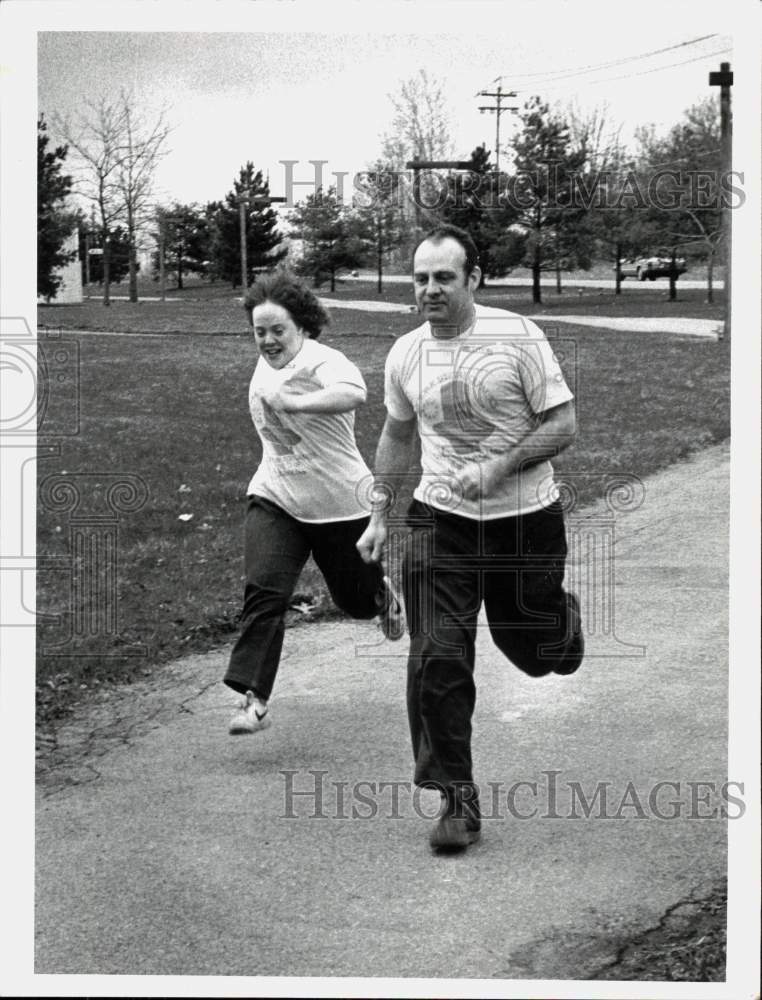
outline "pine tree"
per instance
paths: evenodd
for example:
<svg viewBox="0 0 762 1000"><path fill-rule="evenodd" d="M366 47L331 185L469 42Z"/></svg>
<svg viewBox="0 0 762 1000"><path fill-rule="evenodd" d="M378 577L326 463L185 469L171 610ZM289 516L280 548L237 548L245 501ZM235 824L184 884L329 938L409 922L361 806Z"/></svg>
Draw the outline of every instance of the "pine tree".
<svg viewBox="0 0 762 1000"><path fill-rule="evenodd" d="M451 171L447 177L447 198L441 212L443 219L468 231L478 248L481 271L481 287L485 284L487 276L499 276L520 262L522 251L514 234L509 231L509 227L516 217L516 211L509 205L501 204L499 198L498 178L490 161L491 154L483 144L472 150L469 171Z"/></svg>
<svg viewBox="0 0 762 1000"><path fill-rule="evenodd" d="M175 202L169 206L157 209L157 223L154 238L160 247L163 239L164 263L165 271L174 272L177 289L183 290L183 277L189 273L205 276L208 272L211 249L211 237L209 223L205 209L194 203L186 204ZM152 255L152 267L155 277L159 274L160 267L158 248Z"/></svg>
<svg viewBox="0 0 762 1000"><path fill-rule="evenodd" d="M575 147L571 140L569 127L559 115L552 113L548 105L535 96L526 104L521 116L523 129L513 144L515 174L511 179L510 203L518 208L517 222L523 229L525 246L524 265L532 270L534 302L541 302L540 276L543 270L575 267L579 259L584 263L589 250L589 239L578 224L587 210L575 204L572 195L574 179L584 166L587 154L584 146Z"/></svg>
<svg viewBox="0 0 762 1000"><path fill-rule="evenodd" d="M319 286L326 278L330 280L331 292L335 291L336 276L339 270L360 266L364 259L362 225L338 199L334 187L325 192L321 188L293 210L291 218L292 225L304 244L303 255L299 265L299 271L312 277L315 286Z"/></svg>
<svg viewBox="0 0 762 1000"><path fill-rule="evenodd" d="M674 257L680 252L702 257L707 263L707 299L713 302L713 274L716 255L723 243L722 205L729 192L723 190L719 98L710 97L686 110L681 121L674 125L665 137L658 137L652 128L642 128L635 134L639 147L639 170L642 176L644 189L655 192L645 216L651 228L651 253L662 249ZM675 299L677 272L670 275L670 298Z"/></svg>
<svg viewBox="0 0 762 1000"><path fill-rule="evenodd" d="M211 241L211 257L214 276L230 281L235 289L241 282L241 245L240 198L246 196L248 200L244 207L246 231L247 270L247 284L251 282L256 271L273 267L287 255L287 248L279 248L283 238L277 229L278 217L269 204L256 204L256 198L268 198L270 194L268 181L264 180L261 171L255 171L253 163L249 161L240 170L232 191L228 192L223 202L214 202L206 206L212 232Z"/></svg>
<svg viewBox="0 0 762 1000"><path fill-rule="evenodd" d="M76 222L75 214L64 209L65 201L71 190L73 178L63 173L62 167L67 154L67 146L60 146L48 151L49 139L43 115L37 123L37 295L49 299L54 297L62 279L57 272L67 263L75 257L76 253L63 251L64 244L73 232Z"/></svg>
<svg viewBox="0 0 762 1000"><path fill-rule="evenodd" d="M384 261L399 245L405 231L402 200L404 196L400 173L380 159L366 172L359 176L359 197L355 203L355 211L360 233L369 251L369 256L375 260L377 272L377 290L380 295L383 289L383 273Z"/></svg>

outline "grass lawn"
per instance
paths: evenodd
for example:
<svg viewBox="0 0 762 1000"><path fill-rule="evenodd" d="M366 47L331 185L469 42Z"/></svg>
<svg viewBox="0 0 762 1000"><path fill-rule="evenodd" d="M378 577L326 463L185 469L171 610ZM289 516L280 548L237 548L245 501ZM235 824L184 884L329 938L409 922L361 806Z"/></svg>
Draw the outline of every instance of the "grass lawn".
<svg viewBox="0 0 762 1000"><path fill-rule="evenodd" d="M235 291L227 284L197 283L189 283L182 291L168 289L166 302L143 299L136 304L118 300L104 309L96 286L90 286L93 297L80 304L50 305L38 307L38 324L56 329L127 332L229 334L247 332L247 318L241 306L240 289ZM724 292L715 290L715 303L707 304L704 289L678 289L678 300L670 302L665 289L641 289L625 282L619 297L611 290L578 287L569 282L560 296L552 289L543 289L543 303L532 303L531 289L525 286L487 286L476 294L479 301L526 315L540 315L558 313L611 316L672 316L721 319L723 315ZM326 284L317 291L330 304L331 300L363 300L413 304L411 285L386 282L380 295L372 281L340 281L332 294ZM157 296L157 289L148 282L141 287L141 295ZM363 313L357 332L364 330L367 313ZM126 289L117 287L115 294L126 294Z"/></svg>
<svg viewBox="0 0 762 1000"><path fill-rule="evenodd" d="M247 410L247 388L256 355L241 308L227 291L217 299L194 301L189 292L181 303L114 304L109 311L95 306L42 308L40 322L58 327L58 316L109 315L95 327L119 329L121 324L161 331L179 322L183 332L159 337L83 335L79 339L80 433L63 441L60 455L48 454L41 437L38 478L96 473L87 489L105 489L112 474L139 476L149 493L141 509L120 515L115 563L118 609L117 634L91 636L57 654L46 649L64 640L77 597L70 597L69 568L71 520L42 501L38 505L38 556L62 558L58 568L38 571L38 610L62 616L62 623L39 625L37 681L41 719L53 717L92 687L138 676L154 664L233 639L242 591L242 531L246 486L261 453ZM558 473L585 473L579 500L584 504L598 497L607 474L620 471L643 477L729 435L729 346L723 342L655 334L628 334L568 325L555 345L577 397L579 432L577 444L555 462ZM383 363L394 338L414 326L414 316L337 310L323 341L344 351L365 372L370 400L357 415L357 437L362 454L371 462L383 419ZM329 607L319 574L308 567L298 589L302 598L324 610ZM641 291L635 295L645 308L650 294ZM211 328L189 337L213 317ZM127 655L142 646L143 657Z"/></svg>

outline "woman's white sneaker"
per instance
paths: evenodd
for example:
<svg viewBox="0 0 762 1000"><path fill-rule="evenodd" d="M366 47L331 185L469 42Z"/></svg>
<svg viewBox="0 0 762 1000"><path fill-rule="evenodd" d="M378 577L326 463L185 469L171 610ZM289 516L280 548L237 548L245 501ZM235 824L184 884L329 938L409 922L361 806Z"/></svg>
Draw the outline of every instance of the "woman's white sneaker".
<svg viewBox="0 0 762 1000"><path fill-rule="evenodd" d="M395 641L402 638L406 629L405 614L401 598L388 576L383 576L384 590L381 598L383 602L379 615L379 626L384 635L388 639Z"/></svg>
<svg viewBox="0 0 762 1000"><path fill-rule="evenodd" d="M229 735L242 735L254 733L269 727L272 721L269 717L267 704L256 698L252 691L246 691L245 702L242 702L232 717L229 724Z"/></svg>

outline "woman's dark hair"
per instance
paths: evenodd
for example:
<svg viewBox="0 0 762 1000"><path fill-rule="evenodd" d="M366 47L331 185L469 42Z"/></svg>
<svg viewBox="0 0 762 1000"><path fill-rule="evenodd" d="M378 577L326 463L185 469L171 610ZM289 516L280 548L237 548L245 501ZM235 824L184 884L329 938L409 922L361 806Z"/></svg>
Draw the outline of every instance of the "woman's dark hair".
<svg viewBox="0 0 762 1000"><path fill-rule="evenodd" d="M318 338L322 330L330 321L329 315L315 294L300 280L286 271L277 271L270 274L260 276L248 290L244 298L244 307L247 311L250 324L253 325L253 311L255 307L269 301L278 305L286 310L296 325L304 330L312 340Z"/></svg>
<svg viewBox="0 0 762 1000"><path fill-rule="evenodd" d="M465 255L464 270L467 278L479 263L478 250L470 234L461 228L451 224L441 224L432 229L425 235L416 248L424 242L430 241L434 243L439 243L446 239L452 239L460 244L464 250Z"/></svg>

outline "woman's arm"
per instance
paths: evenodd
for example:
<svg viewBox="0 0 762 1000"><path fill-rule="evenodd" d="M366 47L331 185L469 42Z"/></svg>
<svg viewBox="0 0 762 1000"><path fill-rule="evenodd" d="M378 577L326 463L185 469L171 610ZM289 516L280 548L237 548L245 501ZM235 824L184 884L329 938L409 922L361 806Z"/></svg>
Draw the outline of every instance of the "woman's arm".
<svg viewBox="0 0 762 1000"><path fill-rule="evenodd" d="M346 383L338 383L328 387L304 393L297 393L289 390L287 385L267 393L263 393L261 397L273 410L291 413L317 413L324 414L348 412L355 409L366 400L366 391L360 387Z"/></svg>

